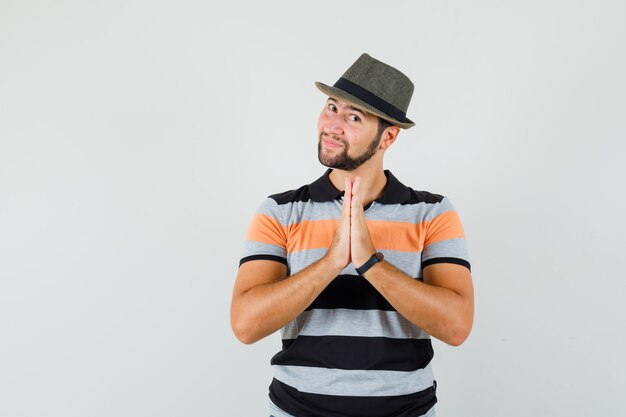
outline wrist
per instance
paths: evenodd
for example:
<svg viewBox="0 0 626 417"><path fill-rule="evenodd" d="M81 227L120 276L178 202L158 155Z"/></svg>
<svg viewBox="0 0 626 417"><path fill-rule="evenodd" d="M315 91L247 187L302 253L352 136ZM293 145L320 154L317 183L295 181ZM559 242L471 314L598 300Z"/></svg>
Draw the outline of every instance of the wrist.
<svg viewBox="0 0 626 417"><path fill-rule="evenodd" d="M326 255L321 258L319 262L321 263L324 270L328 271L332 274L333 278L340 274L340 272L344 269L346 265L343 266L330 256Z"/></svg>
<svg viewBox="0 0 626 417"><path fill-rule="evenodd" d="M377 251L361 264L356 263L355 268L359 275L363 275L371 268L378 263L384 261L384 256L382 252Z"/></svg>

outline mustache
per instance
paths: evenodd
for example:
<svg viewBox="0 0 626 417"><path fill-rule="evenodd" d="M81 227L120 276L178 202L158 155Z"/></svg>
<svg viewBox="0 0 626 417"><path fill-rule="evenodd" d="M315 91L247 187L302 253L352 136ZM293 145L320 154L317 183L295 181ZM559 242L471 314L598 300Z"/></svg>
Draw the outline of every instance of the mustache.
<svg viewBox="0 0 626 417"><path fill-rule="evenodd" d="M319 140L321 143L322 138L325 136L329 137L345 146L348 145L339 137L334 135L328 134L324 132L321 132L319 136Z"/></svg>

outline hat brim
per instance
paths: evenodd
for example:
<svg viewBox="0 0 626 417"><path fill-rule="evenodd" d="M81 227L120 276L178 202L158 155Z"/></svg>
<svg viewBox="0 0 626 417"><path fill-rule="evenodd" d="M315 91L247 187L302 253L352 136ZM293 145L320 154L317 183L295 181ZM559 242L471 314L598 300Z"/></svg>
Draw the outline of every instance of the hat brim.
<svg viewBox="0 0 626 417"><path fill-rule="evenodd" d="M316 87L322 92L330 97L335 98L339 100L348 102L389 122L401 128L406 129L415 126L415 123L405 117L405 121L400 121L387 115L369 104L334 86L329 86L320 82L315 82Z"/></svg>

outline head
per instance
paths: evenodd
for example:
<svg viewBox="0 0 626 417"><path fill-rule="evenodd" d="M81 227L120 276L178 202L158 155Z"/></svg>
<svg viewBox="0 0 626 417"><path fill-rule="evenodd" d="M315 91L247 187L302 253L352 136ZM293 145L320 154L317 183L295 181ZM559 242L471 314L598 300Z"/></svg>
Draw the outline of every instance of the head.
<svg viewBox="0 0 626 417"><path fill-rule="evenodd" d="M382 162L383 153L395 140L399 131L399 127L349 102L329 97L318 119L318 160L327 167L350 171L355 170L373 158Z"/></svg>
<svg viewBox="0 0 626 417"><path fill-rule="evenodd" d="M395 68L364 53L363 53L332 86L319 82L314 83L318 89L330 97L351 103L363 110L390 121L394 125L406 129L415 125L406 115L407 110L414 90L414 85L407 76Z"/></svg>
<svg viewBox="0 0 626 417"><path fill-rule="evenodd" d="M395 68L364 53L348 69L332 87L320 82L315 83L318 89L329 96L318 122L318 156L321 163L326 166L348 171L352 171L367 163L381 165L384 152L394 141L401 128L405 129L415 126L413 122L405 116L414 90L414 85L407 76Z"/></svg>

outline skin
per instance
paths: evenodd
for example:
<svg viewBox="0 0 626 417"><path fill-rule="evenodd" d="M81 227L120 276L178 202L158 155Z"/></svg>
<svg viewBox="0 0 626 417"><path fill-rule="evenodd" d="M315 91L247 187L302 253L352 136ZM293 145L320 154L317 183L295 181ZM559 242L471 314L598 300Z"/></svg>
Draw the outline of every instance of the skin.
<svg viewBox="0 0 626 417"><path fill-rule="evenodd" d="M345 191L341 217L331 245L322 258L294 275L287 277L287 267L282 263L265 260L255 260L244 263L239 269L234 287L231 308L231 325L236 336L242 343L253 343L277 331L304 311L339 273L351 262L356 266L362 266L375 251L362 208L382 195L387 181L383 169L384 152L395 142L400 129L396 126L389 126L377 137L378 117L346 102L329 98L318 119L318 156L321 163L329 167L348 166L351 170L334 168L329 177L335 188ZM371 268L363 275L401 315L433 336L453 346L461 345L471 332L474 312L474 301L472 278L468 269L460 265L443 263L430 265L423 269L424 282L412 278L383 260ZM354 167L348 165L355 160L361 164Z"/></svg>

